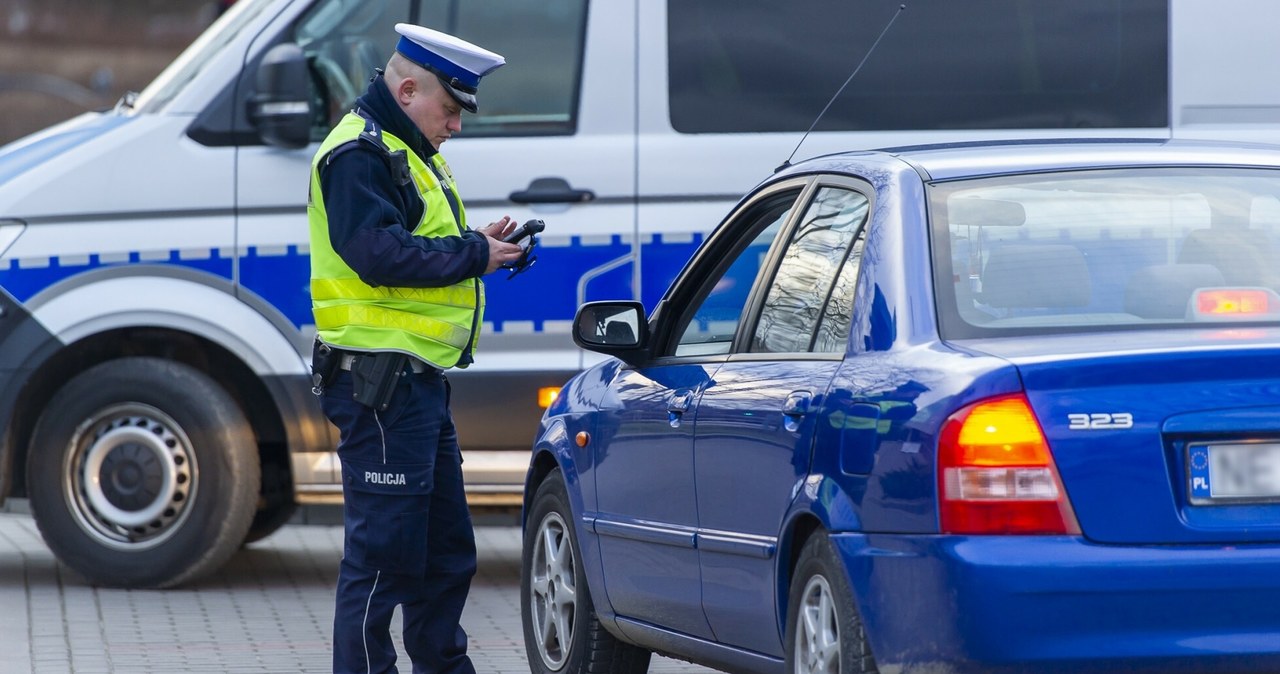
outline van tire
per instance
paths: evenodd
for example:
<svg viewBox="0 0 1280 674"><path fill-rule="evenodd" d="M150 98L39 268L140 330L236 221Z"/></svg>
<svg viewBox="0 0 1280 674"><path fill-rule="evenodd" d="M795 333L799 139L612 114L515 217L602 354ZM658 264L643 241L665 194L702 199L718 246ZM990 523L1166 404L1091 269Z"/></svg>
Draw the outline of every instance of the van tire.
<svg viewBox="0 0 1280 674"><path fill-rule="evenodd" d="M297 509L297 504L293 499L292 483L289 478L288 467L264 458L260 464L261 474L261 491L258 498L257 508L243 542L246 545L266 538L290 521Z"/></svg>
<svg viewBox="0 0 1280 674"><path fill-rule="evenodd" d="M557 470L549 474L539 486L530 506L523 545L520 588L522 620L527 659L532 674L642 674L648 670L651 657L650 651L622 642L604 628L595 612L583 567L583 558L572 527L574 521L561 472ZM556 621L558 628L550 635L541 625L552 620L552 612L569 613L568 620ZM559 552L553 560L545 553L549 544Z"/></svg>
<svg viewBox="0 0 1280 674"><path fill-rule="evenodd" d="M135 357L104 362L76 376L52 397L36 425L27 464L27 488L32 513L45 541L60 561L96 585L164 588L191 581L219 568L242 545L255 512L261 483L255 441L248 420L230 396L208 376L187 365L155 358Z"/></svg>

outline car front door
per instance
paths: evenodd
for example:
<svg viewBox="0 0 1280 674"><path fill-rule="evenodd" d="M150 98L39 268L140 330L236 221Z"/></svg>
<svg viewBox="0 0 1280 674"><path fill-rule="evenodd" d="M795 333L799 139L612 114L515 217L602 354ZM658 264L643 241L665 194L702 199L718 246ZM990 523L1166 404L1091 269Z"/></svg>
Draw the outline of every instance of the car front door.
<svg viewBox="0 0 1280 674"><path fill-rule="evenodd" d="M773 272L760 274L762 281L752 293L754 320L744 320L733 354L719 368L699 401L694 444L695 485L699 516L697 540L701 567L703 607L718 641L781 657L783 653L779 622L774 618L778 600L776 576L779 533L789 506L808 474L813 445L815 413L845 353L857 271L862 252L861 237L869 209L868 190L851 183L827 184L816 183L801 217L783 236Z"/></svg>
<svg viewBox="0 0 1280 674"><path fill-rule="evenodd" d="M593 460L598 511L594 516L609 603L621 621L635 620L706 638L713 637L703 613L697 535L697 497L695 492L694 437L698 424L696 409L703 392L715 385L714 375L728 356L759 272L800 191L797 183L763 196L727 222L699 253L653 318L654 357L642 364L622 368L609 389L598 422Z"/></svg>

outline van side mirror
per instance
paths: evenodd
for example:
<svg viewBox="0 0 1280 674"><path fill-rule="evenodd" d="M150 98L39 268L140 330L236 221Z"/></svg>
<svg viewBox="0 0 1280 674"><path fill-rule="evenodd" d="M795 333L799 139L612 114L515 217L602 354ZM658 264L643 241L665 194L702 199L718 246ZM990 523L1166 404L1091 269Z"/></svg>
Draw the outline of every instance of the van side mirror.
<svg viewBox="0 0 1280 674"><path fill-rule="evenodd" d="M297 44L285 43L273 47L265 54L256 74L256 92L248 101L248 117L254 124L263 140L270 145L290 149L306 147L310 142L312 112L310 103L309 74L305 55Z"/></svg>
<svg viewBox="0 0 1280 674"><path fill-rule="evenodd" d="M648 326L643 305L634 301L603 301L585 303L578 310L574 321L573 340L581 348L614 356L629 362L643 357L648 340Z"/></svg>

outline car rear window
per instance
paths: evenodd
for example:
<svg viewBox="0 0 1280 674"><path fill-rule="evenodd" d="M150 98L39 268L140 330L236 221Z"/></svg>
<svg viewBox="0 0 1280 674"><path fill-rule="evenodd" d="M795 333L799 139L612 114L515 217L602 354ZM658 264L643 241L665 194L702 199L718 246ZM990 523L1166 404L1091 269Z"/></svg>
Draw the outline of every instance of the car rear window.
<svg viewBox="0 0 1280 674"><path fill-rule="evenodd" d="M930 211L938 313L945 337L960 338L1007 334L1144 328L1154 326L1222 324L1280 324L1280 170L1180 168L1164 169L1076 171L943 183L930 186Z"/></svg>

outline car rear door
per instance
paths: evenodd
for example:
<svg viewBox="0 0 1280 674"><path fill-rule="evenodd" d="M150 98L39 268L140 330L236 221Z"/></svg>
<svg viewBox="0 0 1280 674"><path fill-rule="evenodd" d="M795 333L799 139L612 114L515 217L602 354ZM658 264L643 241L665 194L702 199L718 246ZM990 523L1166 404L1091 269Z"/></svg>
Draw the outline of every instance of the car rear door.
<svg viewBox="0 0 1280 674"><path fill-rule="evenodd" d="M802 216L784 231L752 295L754 321L744 322L735 352L717 371L698 404L694 448L695 478L698 507L698 545L704 611L718 641L780 657L784 652L775 614L777 603L775 575L779 533L785 515L810 466L816 412L845 353L863 232L871 200L857 183L826 180L814 182Z"/></svg>

